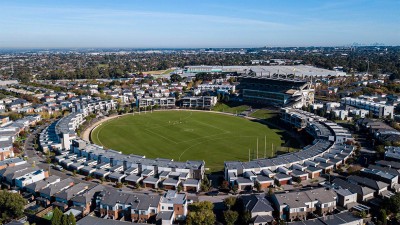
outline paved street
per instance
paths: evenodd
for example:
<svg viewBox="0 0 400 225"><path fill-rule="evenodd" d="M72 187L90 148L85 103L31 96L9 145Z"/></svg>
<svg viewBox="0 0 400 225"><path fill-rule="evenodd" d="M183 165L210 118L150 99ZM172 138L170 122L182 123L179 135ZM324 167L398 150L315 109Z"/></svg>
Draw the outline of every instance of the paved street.
<svg viewBox="0 0 400 225"><path fill-rule="evenodd" d="M33 162L38 163L44 159L41 158L42 154L42 153L35 150L34 147L34 139L39 135L42 130L51 124L55 120L50 120L49 122L44 124L39 127L38 127L31 133L29 135L26 139L24 145L24 147L25 153L28 158L28 163L30 163L32 164Z"/></svg>

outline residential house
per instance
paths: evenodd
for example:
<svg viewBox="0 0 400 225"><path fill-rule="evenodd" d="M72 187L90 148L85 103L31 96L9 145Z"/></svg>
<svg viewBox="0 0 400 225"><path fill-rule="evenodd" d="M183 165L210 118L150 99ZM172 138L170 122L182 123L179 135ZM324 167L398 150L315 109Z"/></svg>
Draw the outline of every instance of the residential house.
<svg viewBox="0 0 400 225"><path fill-rule="evenodd" d="M390 184L379 181L372 179L355 175L350 175L352 176L347 177L348 181L352 183L367 187L371 188L371 189L375 190L376 194L378 195L387 190L390 185Z"/></svg>
<svg viewBox="0 0 400 225"><path fill-rule="evenodd" d="M156 215L160 210L160 202L161 196L157 195L141 194L142 193L123 192L112 189L110 190L105 190L99 193L97 197L96 202L99 206L100 212L101 217L104 217L116 220L118 220L123 217L124 217L126 221L138 222L142 222L146 223L151 217Z"/></svg>
<svg viewBox="0 0 400 225"><path fill-rule="evenodd" d="M314 219L308 219L310 220L291 222L287 224L289 225L363 225L364 223L363 218L356 216L351 212L343 212L329 216L325 216ZM254 225L256 224L255 222Z"/></svg>
<svg viewBox="0 0 400 225"><path fill-rule="evenodd" d="M49 176L48 171L46 171L42 169L37 169L35 170L27 173L27 171L22 173L19 177L15 177L14 180L15 186L21 188L25 187L27 185L43 180Z"/></svg>
<svg viewBox="0 0 400 225"><path fill-rule="evenodd" d="M68 178L63 180L62 180L59 182L52 184L47 187L40 190L38 192L40 196L37 200L38 203L41 204L46 207L53 201L54 201L54 198L55 194L60 192L73 186L74 185L74 181L70 178Z"/></svg>
<svg viewBox="0 0 400 225"><path fill-rule="evenodd" d="M338 178L337 178L332 181L332 185L335 187L349 190L352 193L356 193L357 195L357 202L365 202L373 198L375 190L368 187L361 186L357 184L351 183L342 179Z"/></svg>
<svg viewBox="0 0 400 225"><path fill-rule="evenodd" d="M333 211L336 207L337 196L335 192L332 190L324 188L318 188L305 191L291 192L279 194L275 194L272 198L279 212L279 217L285 220L292 221L297 219L302 220L306 219L309 214L314 214L325 215Z"/></svg>
<svg viewBox="0 0 400 225"><path fill-rule="evenodd" d="M96 198L98 194L102 191L106 189L106 187L102 185L97 185L85 192L77 195L75 196L71 199L72 203L73 206L80 207L82 210L82 214L85 215L89 214L92 211L96 208Z"/></svg>
<svg viewBox="0 0 400 225"><path fill-rule="evenodd" d="M172 190L168 190L163 196L161 199L160 204L161 211L173 211L175 216L174 220L185 220L188 212L187 207L187 203L186 194L181 193L177 193L177 192Z"/></svg>
<svg viewBox="0 0 400 225"><path fill-rule="evenodd" d="M66 204L67 206L69 205L69 201L74 197L84 192L89 188L88 184L84 183L78 183L69 188L57 193L54 195L55 199L57 202Z"/></svg>
<svg viewBox="0 0 400 225"><path fill-rule="evenodd" d="M241 200L243 204L243 206L246 211L250 212L251 216L255 221L257 216L262 216L262 219L266 219L269 220L265 222L269 222L268 223L273 221L274 220L273 216L273 212L274 210L271 204L266 198L265 194L259 194L255 195L244 195L240 197Z"/></svg>
<svg viewBox="0 0 400 225"><path fill-rule="evenodd" d="M349 209L355 205L356 203L357 205L357 193L352 193L350 190L339 187L340 188L336 188L332 189L336 192L338 198L337 201L338 205L346 208Z"/></svg>
<svg viewBox="0 0 400 225"><path fill-rule="evenodd" d="M25 190L30 193L36 196L38 191L49 186L50 185L54 184L61 181L60 177L53 175L52 175L47 178L43 180L32 183L25 186Z"/></svg>

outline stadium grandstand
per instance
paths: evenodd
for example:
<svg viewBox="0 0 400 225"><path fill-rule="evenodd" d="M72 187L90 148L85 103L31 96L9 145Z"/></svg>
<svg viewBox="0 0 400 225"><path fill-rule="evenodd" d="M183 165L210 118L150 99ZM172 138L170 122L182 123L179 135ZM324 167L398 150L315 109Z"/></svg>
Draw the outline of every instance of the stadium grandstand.
<svg viewBox="0 0 400 225"><path fill-rule="evenodd" d="M186 66L183 71L185 76L189 76L194 75L201 72L206 73L233 73L235 72L241 75L271 76L277 76L296 77L304 79L307 78L316 78L337 77L348 76L345 72L341 71L331 70L320 68L308 65L285 65L263 66L240 66L236 65L232 66L218 66L200 65L195 66Z"/></svg>
<svg viewBox="0 0 400 225"><path fill-rule="evenodd" d="M295 108L301 108L304 106L308 106L314 102L314 90L311 86L311 83L305 80L297 79L290 79L277 77L255 76L241 76L237 78L240 83L239 88L244 102L254 104L280 106L289 106Z"/></svg>

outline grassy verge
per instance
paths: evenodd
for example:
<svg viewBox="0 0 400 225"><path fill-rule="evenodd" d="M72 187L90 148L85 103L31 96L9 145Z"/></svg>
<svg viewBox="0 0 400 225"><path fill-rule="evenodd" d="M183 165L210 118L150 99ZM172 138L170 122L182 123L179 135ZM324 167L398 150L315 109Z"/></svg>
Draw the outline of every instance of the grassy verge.
<svg viewBox="0 0 400 225"><path fill-rule="evenodd" d="M269 119L275 117L279 116L278 115L278 113L274 111L264 109L261 109L257 110L249 115L249 116L260 119Z"/></svg>
<svg viewBox="0 0 400 225"><path fill-rule="evenodd" d="M144 74L159 75L165 75L170 73L174 71L173 69L168 69L166 70L161 70L151 71L147 71L141 72Z"/></svg>
<svg viewBox="0 0 400 225"><path fill-rule="evenodd" d="M250 108L249 106L245 105L230 105L223 103L218 103L213 107L213 111L225 112L228 113L239 114L244 111L245 111Z"/></svg>

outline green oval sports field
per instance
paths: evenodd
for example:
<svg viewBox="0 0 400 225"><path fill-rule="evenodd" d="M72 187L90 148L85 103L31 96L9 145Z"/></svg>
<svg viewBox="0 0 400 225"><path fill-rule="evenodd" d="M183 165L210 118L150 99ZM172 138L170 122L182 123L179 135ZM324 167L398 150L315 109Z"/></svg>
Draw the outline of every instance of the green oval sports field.
<svg viewBox="0 0 400 225"><path fill-rule="evenodd" d="M133 154L144 155L148 158L170 158L176 161L197 160L204 160L206 163L206 167L214 171L222 169L224 161L235 160L240 160L245 161L249 159L249 148L252 159L257 157L257 145L258 147L258 157L263 159L264 155L271 157L272 144L276 147L282 144L281 136L276 133L280 131L272 129L263 124L240 117L208 112L194 111L155 111L157 112L137 113L124 116L104 122L93 130L91 134L91 140L96 144L101 145L107 148L121 151L126 154Z"/></svg>

